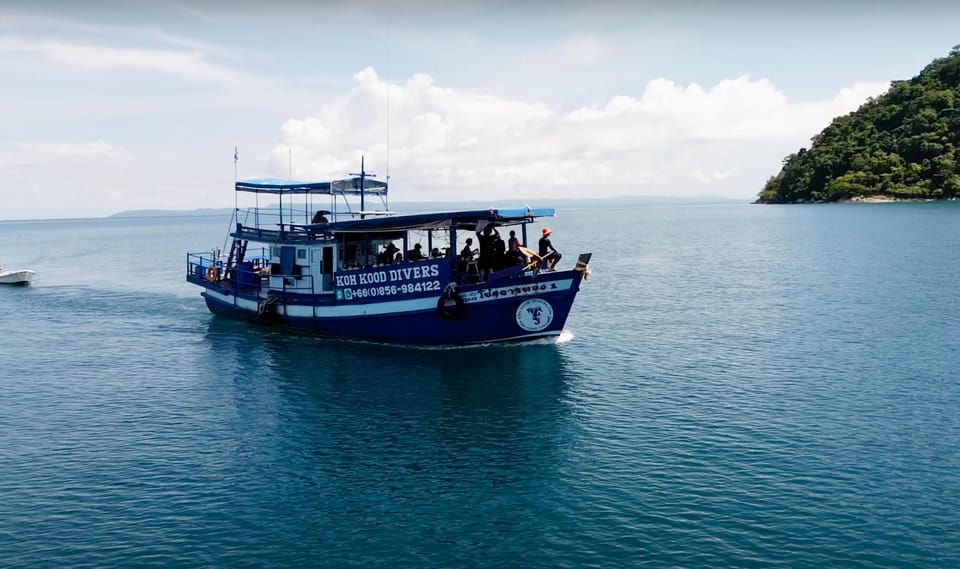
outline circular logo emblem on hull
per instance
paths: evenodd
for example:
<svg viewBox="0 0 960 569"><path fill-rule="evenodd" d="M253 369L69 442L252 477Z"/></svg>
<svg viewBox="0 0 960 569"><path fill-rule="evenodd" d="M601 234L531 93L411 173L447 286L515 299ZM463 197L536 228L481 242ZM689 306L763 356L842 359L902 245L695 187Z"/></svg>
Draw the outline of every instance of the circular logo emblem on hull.
<svg viewBox="0 0 960 569"><path fill-rule="evenodd" d="M545 300L537 298L524 300L517 309L516 314L516 322L523 330L534 332L543 330L551 324L553 319L553 310L551 305Z"/></svg>

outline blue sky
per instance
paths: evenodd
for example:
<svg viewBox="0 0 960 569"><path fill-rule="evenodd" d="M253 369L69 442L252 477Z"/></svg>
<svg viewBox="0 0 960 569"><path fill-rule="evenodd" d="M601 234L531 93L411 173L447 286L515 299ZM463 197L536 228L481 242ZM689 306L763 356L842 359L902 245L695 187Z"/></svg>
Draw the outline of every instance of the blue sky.
<svg viewBox="0 0 960 569"><path fill-rule="evenodd" d="M291 168L296 179L328 179L355 170L361 153L376 172L391 174L393 201L522 197L549 203L551 197L653 195L751 197L778 168L783 156L804 145L836 115L850 112L893 80L908 78L959 42L960 6L945 2L497 2L397 1L393 2L0 2L0 73L7 78L0 93L0 182L4 188L0 219L107 215L124 209L221 207L233 204L233 146L240 147L239 177L285 176Z"/></svg>

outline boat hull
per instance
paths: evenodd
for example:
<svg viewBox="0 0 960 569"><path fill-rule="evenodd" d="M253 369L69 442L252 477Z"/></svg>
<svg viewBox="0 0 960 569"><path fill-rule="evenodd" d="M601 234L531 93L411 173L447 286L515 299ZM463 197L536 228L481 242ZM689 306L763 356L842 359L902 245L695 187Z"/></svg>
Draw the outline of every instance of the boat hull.
<svg viewBox="0 0 960 569"><path fill-rule="evenodd" d="M531 341L558 336L562 332L583 276L578 271L565 271L523 282L476 285L462 289L459 294L461 301L440 307L440 296L426 297L404 301L357 304L300 304L276 302L264 310L262 300L211 287L203 293L207 306L213 313L235 319L257 322L290 330L322 336L398 344L439 346Z"/></svg>
<svg viewBox="0 0 960 569"><path fill-rule="evenodd" d="M21 270L17 271L0 271L0 284L15 285L27 285L31 283L35 273L30 270Z"/></svg>

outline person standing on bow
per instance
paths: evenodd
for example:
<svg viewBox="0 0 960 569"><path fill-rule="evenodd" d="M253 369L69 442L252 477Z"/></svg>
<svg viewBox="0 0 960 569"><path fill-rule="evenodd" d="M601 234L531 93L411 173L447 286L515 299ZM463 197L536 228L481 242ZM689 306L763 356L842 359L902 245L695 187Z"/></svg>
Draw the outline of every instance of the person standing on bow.
<svg viewBox="0 0 960 569"><path fill-rule="evenodd" d="M549 227L544 227L542 230L542 236L539 242L539 256L545 259L550 269L556 268L555 267L562 257L561 253L554 248L550 239L552 232Z"/></svg>

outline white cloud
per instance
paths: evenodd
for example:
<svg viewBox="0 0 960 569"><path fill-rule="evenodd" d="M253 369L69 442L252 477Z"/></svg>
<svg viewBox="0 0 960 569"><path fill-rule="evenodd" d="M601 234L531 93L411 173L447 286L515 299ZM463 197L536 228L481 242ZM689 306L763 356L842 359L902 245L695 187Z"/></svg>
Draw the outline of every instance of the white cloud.
<svg viewBox="0 0 960 569"><path fill-rule="evenodd" d="M120 39L142 43L149 40L153 40L159 43L222 56L229 56L235 52L213 43L169 32L158 26L113 25L53 17L39 12L10 10L0 10L0 28L27 30L34 30L38 29L64 31L71 34L82 34L107 38Z"/></svg>
<svg viewBox="0 0 960 569"><path fill-rule="evenodd" d="M690 174L691 178L703 184L709 184L718 181L724 180L736 174L737 170L736 169L724 171L703 172L701 169L694 169Z"/></svg>
<svg viewBox="0 0 960 569"><path fill-rule="evenodd" d="M742 77L722 81L708 89L697 84L681 85L666 79L651 80L640 96L616 96L603 103L566 112L543 104L513 100L493 94L443 88L426 75L416 75L402 84L387 84L369 67L354 76L354 87L338 102L324 106L315 116L288 120L281 129L281 141L273 150L269 167L273 175L287 175L289 151L293 154L294 178L321 178L341 176L358 168L361 154L366 156L368 169L383 175L387 160L388 102L389 98L389 157L394 199L445 199L624 195L709 193L732 196L752 196L779 167L781 157L804 145L836 116L844 114L886 89L887 84L860 84L844 89L828 101L793 103L768 80Z"/></svg>
<svg viewBox="0 0 960 569"><path fill-rule="evenodd" d="M206 54L200 51L161 49L125 48L48 39L26 39L8 36L0 38L0 53L37 56L51 62L89 69L140 69L196 78L212 81L253 81L253 77L229 67L210 62Z"/></svg>
<svg viewBox="0 0 960 569"><path fill-rule="evenodd" d="M37 166L62 164L68 162L81 161L87 163L91 161L133 161L133 155L129 150L112 145L102 140L92 142L71 144L67 143L23 143L12 145L12 151L0 151L0 169L7 169L23 166Z"/></svg>
<svg viewBox="0 0 960 569"><path fill-rule="evenodd" d="M210 42L171 32L157 25L132 25L110 24L58 17L35 11L0 9L0 30L14 30L23 35L8 35L0 37L0 52L17 56L31 56L55 63L88 69L111 70L142 70L211 81L256 81L255 77L236 68L216 62L220 60L236 60L263 59L264 55L239 46L229 48Z"/></svg>
<svg viewBox="0 0 960 569"><path fill-rule="evenodd" d="M85 217L102 216L128 209L175 209L213 207L225 207L232 204L232 195L224 190L228 178L217 171L201 173L203 177L181 171L176 162L168 157L143 157L133 150L100 140L81 143L20 143L0 147L0 184L17 190L5 198L1 213L6 219L52 217Z"/></svg>
<svg viewBox="0 0 960 569"><path fill-rule="evenodd" d="M612 50L608 40L600 36L587 34L569 37L561 44L561 52L567 60L578 63L591 62L599 60L609 55Z"/></svg>
<svg viewBox="0 0 960 569"><path fill-rule="evenodd" d="M4 202L3 214L10 218L53 217L81 217L106 214L118 210L112 204L138 200L136 178L131 172L136 165L133 153L125 148L116 146L102 140L79 143L28 143L10 144L0 147L0 184L17 189Z"/></svg>
<svg viewBox="0 0 960 569"><path fill-rule="evenodd" d="M615 97L605 104L576 110L567 116L571 121L594 125L602 124L617 128L636 128L655 133L657 142L692 140L795 140L799 137L808 138L828 124L832 118L855 109L869 97L882 93L888 87L887 83L862 83L843 89L831 100L811 103L790 103L785 95L766 79L753 80L745 76L730 80L724 80L708 90L695 83L683 86L666 79L656 79L649 82L643 95L637 98L622 96Z"/></svg>

